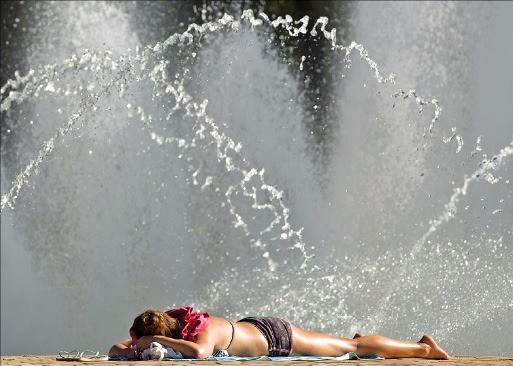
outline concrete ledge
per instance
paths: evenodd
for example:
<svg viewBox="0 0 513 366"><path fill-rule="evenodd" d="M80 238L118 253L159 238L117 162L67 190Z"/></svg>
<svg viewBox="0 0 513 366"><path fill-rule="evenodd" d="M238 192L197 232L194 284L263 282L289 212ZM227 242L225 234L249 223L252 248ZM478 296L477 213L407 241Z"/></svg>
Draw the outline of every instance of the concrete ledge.
<svg viewBox="0 0 513 366"><path fill-rule="evenodd" d="M204 366L221 365L239 365L243 363L249 366L296 366L306 364L338 365L381 366L385 366L398 365L403 366L410 365L425 366L429 365L448 366L460 365L467 366L483 366L487 365L494 366L509 366L513 365L513 357L500 357L482 356L478 357L460 356L456 356L449 360L400 359L395 359L375 361L318 361L314 362L308 361L277 362L261 361L231 362L203 361L200 360L192 362L186 361L163 361L159 362L151 361L90 361L86 362L78 361L56 361L55 355L24 355L22 356L0 356L0 364L3 366L30 366L35 365L42 366L46 365L50 366L85 365L90 364L111 366L120 365L142 365L153 366L157 365L174 366L199 365Z"/></svg>

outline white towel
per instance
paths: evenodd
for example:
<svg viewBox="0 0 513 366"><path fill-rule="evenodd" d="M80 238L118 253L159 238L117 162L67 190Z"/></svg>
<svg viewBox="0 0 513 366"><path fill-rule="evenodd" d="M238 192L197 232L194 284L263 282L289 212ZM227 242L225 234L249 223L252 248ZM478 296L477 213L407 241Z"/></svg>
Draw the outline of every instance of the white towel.
<svg viewBox="0 0 513 366"><path fill-rule="evenodd" d="M164 346L157 342L152 342L149 348L143 351L141 355L142 360L156 360L160 361L166 359L183 359L183 355L179 352L175 352L172 348L168 347L164 347Z"/></svg>

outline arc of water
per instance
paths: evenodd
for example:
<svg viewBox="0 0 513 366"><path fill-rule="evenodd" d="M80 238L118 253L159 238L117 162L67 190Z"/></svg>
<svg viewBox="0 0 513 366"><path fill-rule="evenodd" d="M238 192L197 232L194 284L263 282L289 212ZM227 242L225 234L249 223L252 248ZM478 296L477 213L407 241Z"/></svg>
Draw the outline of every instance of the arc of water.
<svg viewBox="0 0 513 366"><path fill-rule="evenodd" d="M4 112L9 110L13 102L20 103L32 96L37 96L45 84L45 80L51 80L71 70L86 66L90 69L117 70L117 76L106 83L100 82L101 88L100 92L91 94L83 99L79 108L68 120L66 127L62 128L52 137L43 143L43 147L34 158L30 160L28 165L17 175L10 190L1 197L0 214L6 206L14 209L14 204L22 187L28 182L27 178L33 173L42 162L45 156L49 155L54 149L57 138L68 134L78 119L86 109L92 105L101 97L110 92L111 88L121 80L130 81L134 79L132 72L137 67L144 70L150 51L157 55L164 52L166 48L178 42L190 41L193 37L192 31L202 32L206 30L215 31L234 19L226 14L216 23L208 23L201 26L192 23L184 33L171 35L163 44L158 44L151 48L147 47L141 54L121 56L117 62L108 57L101 58L99 54L88 50L79 58L75 55L59 63L47 65L37 73L31 69L25 77L16 72L15 79L8 80L0 90L2 101L0 105L0 112ZM106 52L109 57L111 52ZM104 60L99 64L95 63ZM121 88L121 93L125 89Z"/></svg>
<svg viewBox="0 0 513 366"><path fill-rule="evenodd" d="M266 232L271 232L274 226L282 221L281 234L278 239L292 239L294 243L293 247L300 250L304 259L301 268L306 267L306 263L312 256L307 253L302 235L302 227L298 230L293 230L289 218L289 210L283 200L283 192L267 183L265 176L265 169L249 168L246 163L239 167L228 155L229 150L240 156L242 152L242 147L240 143L236 143L228 136L224 132L220 132L212 117L208 116L206 112L208 101L204 101L200 104L194 102L193 98L185 90L181 81L177 89L169 83L165 88L186 111L197 118L196 131L194 138L190 142L172 137L164 137L153 131L150 132L153 139L158 143L178 143L183 151L196 146L196 139L205 139L208 134L216 144L218 161L224 161L226 171L238 171L243 177L239 184L242 194L253 201L252 207L260 210L264 209L272 211L274 218L264 230L260 231L260 235ZM231 186L226 190L225 195L231 215L235 217L234 227L241 227L247 237L252 236L247 224L238 212L236 205L231 198L237 191L237 187ZM276 204L258 202L255 187L248 188L247 184L254 177L258 177L260 181L260 189L269 192L269 199ZM151 80L158 85L164 81L155 79ZM251 237L250 242L255 243L260 240ZM260 243L256 245L265 249L265 244ZM208 125L208 131L205 127L200 121ZM208 183L212 184L213 178Z"/></svg>
<svg viewBox="0 0 513 366"><path fill-rule="evenodd" d="M396 73L391 73L386 77L380 72L378 64L369 57L369 52L365 49L363 45L353 41L349 46L340 45L336 43L336 29L332 27L331 31L325 30L329 20L327 17L319 17L315 22L310 31L311 36L317 36L319 26L321 34L328 40L331 41L332 50L346 53L342 61L351 64L349 57L352 54L353 50L357 50L361 59L366 61L369 66L374 72L374 78L380 83L385 83L389 82L395 85ZM309 16L305 16L298 21L294 21L292 17L286 16L285 18L279 17L272 22L264 12L258 14L269 24L275 28L282 27L286 29L290 35L296 37L300 34L304 34L308 33ZM392 97L402 97L403 99L414 98L419 107L419 113L423 111L423 106L432 104L434 108L434 115L428 130L432 134L436 121L440 118L442 111L441 106L436 98L427 99L421 96L414 90L405 93L402 88L392 95ZM253 25L255 23L253 10L245 10L241 18L248 18ZM303 57L300 67L302 70L304 58ZM294 24L300 24L300 27L295 27Z"/></svg>
<svg viewBox="0 0 513 366"><path fill-rule="evenodd" d="M1 111L7 111L13 102L19 103L31 96L37 96L47 79L52 79L58 75L62 75L71 69L78 69L86 64L102 70L119 70L116 77L105 83L100 82L100 93L93 93L81 103L80 109L69 118L67 126L46 142L38 154L16 178L10 191L2 196L0 212L8 205L11 209L23 185L27 182L27 178L53 149L57 138L67 134L85 110L92 105L102 96L110 92L111 87L121 80L129 82L134 79L133 71L137 65L142 71L146 66L150 52L155 56L161 55L168 47L178 43L186 45L194 42L195 35L199 40L204 33L217 31L225 27L237 30L240 24L233 16L225 14L220 20L199 25L191 24L185 32L172 35L162 43L158 43L152 47L146 47L141 54L137 51L136 55L123 56L116 62L107 57L102 59L98 54L88 51L79 58L73 56L61 63L47 66L36 74L31 70L25 77L15 73L15 79L7 82L0 90L2 96ZM281 191L267 183L264 177L265 169L251 169L247 170L237 167L244 177L240 183L241 193L253 200L253 209L272 209L275 218L260 234L271 231L277 224L283 220L281 239L294 239L295 243L293 247L301 250L305 259L302 268L311 256L307 254L302 234L303 228L293 230L289 218L289 210L283 202ZM169 84L165 90L173 95L176 101L175 109L182 105L188 113L195 114L211 128L210 134L217 143L218 158L225 161L226 170L230 171L235 168L231 160L226 153L229 148L240 155L240 146L223 133L220 133L212 118L205 113L206 102L199 104L192 102L192 97L186 93L181 82L177 90ZM353 50L357 50L373 71L375 79L380 83L395 82L395 74L391 73L388 77L384 77L379 70L377 63L370 58L366 49L360 44L353 42L347 47L336 44L336 29L327 32L328 17L320 17L309 31L312 36L316 36L318 26L322 35L331 42L333 51L345 51L344 62L350 63L349 57ZM294 37L308 32L309 17L305 16L298 21L289 16L271 21L265 13L259 13L262 19L256 19L251 10L245 10L240 19L249 21L253 27L262 25L264 21L274 28L283 27ZM253 187L249 191L246 184L254 175L259 177L262 190L267 191L272 199L277 202L278 210L273 204L259 204ZM232 215L236 218L235 227L242 227L247 236L251 235L242 217L238 214L231 198L235 190L231 187L225 194ZM157 143L177 141L180 147L186 148L187 144L183 139L163 138L151 130L151 136ZM150 79L158 86L156 74L164 73L165 63L160 62L149 74ZM413 97L421 107L428 103L414 92L406 94L401 91L397 94L405 98ZM441 111L436 100L432 98L431 102L435 107L435 114L432 124L438 119ZM204 126L200 123L201 129L197 131L197 136L203 139ZM120 94L123 95L125 84L121 84ZM8 89L10 94L4 96ZM299 28L293 25L299 23ZM220 150L224 144L224 151Z"/></svg>
<svg viewBox="0 0 513 366"><path fill-rule="evenodd" d="M430 222L430 226L426 232L416 241L407 257L402 262L398 272L385 295L383 300L380 304L380 308L375 317L376 324L382 323L392 297L398 289L400 283L410 268L410 264L424 247L428 239L443 223L447 222L454 217L457 211L457 204L462 197L466 195L470 184L482 178L492 184L498 183L499 179L494 177L489 171L499 169L509 157L513 155L513 139L509 146L502 148L492 159L484 158L479 169L478 169L469 176L465 175L461 186L455 188L448 202L444 207L444 211L435 219Z"/></svg>
<svg viewBox="0 0 513 366"><path fill-rule="evenodd" d="M433 131L435 123L439 118L441 114L442 110L436 98L431 99L431 101L426 101L423 97L419 96L415 90L411 90L406 93L403 89L399 89L393 96L395 98L400 96L404 99L411 98L415 98L416 103L420 106L419 109L420 114L423 110L423 106L429 104L429 103L433 104L434 108L435 108L434 112L434 116L432 119L428 129L430 134L433 135ZM423 137L426 135L424 133ZM443 142L448 142L447 140Z"/></svg>
<svg viewBox="0 0 513 366"><path fill-rule="evenodd" d="M93 92L86 97L83 98L77 111L71 114L65 127L59 128L56 134L44 142L36 157L32 158L29 163L16 177L11 188L7 193L3 194L1 199L0 214L7 205L12 209L22 187L28 182L28 178L37 168L43 161L45 156L51 154L59 137L67 135L85 111L94 106L100 97L110 92L111 87L118 83L122 79L126 80L132 68L141 58L139 57L132 58L128 57L126 62L115 63L108 66L110 67L117 68L122 65L116 77L101 86L101 90L97 93ZM8 110L13 102L21 102L31 95L35 95L43 87L43 81L47 78L44 73L37 73L30 72L26 77L21 77L14 81L10 80L6 85L11 86L25 84L21 92L10 91L8 96L1 102L1 112ZM83 55L80 59L73 57L63 63L46 68L51 71L54 75L61 75L70 69L79 65L90 64L97 60L88 53ZM8 89L3 86L2 91Z"/></svg>
<svg viewBox="0 0 513 366"><path fill-rule="evenodd" d="M212 118L205 114L206 102L201 103L199 113L197 103L187 103L193 99L189 94L185 93L182 82L178 91L169 84L165 90L171 91L177 102L186 101L184 106L188 112L195 108L198 117L202 117L212 130L210 133L217 143L218 159L224 160L227 171L238 170L244 175L240 184L243 194L253 200L253 208L260 209L272 209L275 218L266 229L262 230L260 234L271 231L273 227L283 219L281 239L296 238L294 248L301 250L305 259L301 268L305 267L307 260L312 257L306 253L305 244L302 237L302 228L293 231L289 219L289 210L283 203L281 191L265 183L264 175L265 170L252 169L248 171L234 166L231 159L226 155L226 149L235 146L235 142L224 134L220 134ZM375 73L375 78L382 83L389 81L393 82L396 75L392 74L388 77L383 77L379 71L377 63L370 59L366 50L360 45L354 42L348 47L336 45L336 29L329 32L325 30L328 20L324 17L318 19L311 31L311 35L316 35L316 29L319 23L323 34L327 39L332 40L333 49L342 49L346 51L345 61L354 48L360 52L361 57L365 59ZM300 23L301 27L294 27L292 17L288 16L284 18L279 17L271 22L265 13L260 13L262 18L275 28L281 26L288 30L290 35L306 34L309 17L306 16L296 23ZM268 191L273 200L277 199L280 207L280 213L277 212L274 205L258 204L255 191L249 192L245 184L255 175L260 176L261 189ZM241 227L247 236L251 236L247 225L237 211L231 197L235 191L235 187L230 187L226 192L225 196L230 207L230 212L236 219L234 223L235 227ZM261 20L255 18L251 10L245 10L241 19L247 18L253 27L262 24ZM175 142L174 138L165 138L153 132L152 136L158 141ZM206 29L210 30L218 28L208 26L201 28L195 26L190 29L195 29L201 34ZM415 95L416 102L422 106L428 103L421 97ZM436 103L436 99L432 101L438 109L433 122L438 118L441 110ZM223 21L226 25L234 19L225 16ZM196 134L202 138L204 138L203 129ZM241 149L233 149L239 154ZM191 36L186 37L191 43ZM225 144L224 152L220 149ZM232 24L232 28L238 28Z"/></svg>
<svg viewBox="0 0 513 366"><path fill-rule="evenodd" d="M21 103L29 97L36 95L43 87L44 81L63 74L69 70L74 69L87 65L106 70L119 70L117 77L107 84L103 84L100 93L92 94L87 104L109 92L111 87L121 79L128 81L133 80L133 75L129 74L136 64L144 70L150 52L156 55L160 55L170 46L179 43L187 44L193 42L195 33L199 37L206 32L214 32L226 26L234 30L239 28L240 24L232 15L225 14L222 18L212 22L208 22L201 25L191 24L185 32L172 35L162 43L158 43L154 46L145 48L141 54L123 56L116 62L107 57L102 58L98 53L87 51L79 58L75 55L61 63L46 66L37 73L32 70L24 77L15 72L15 79L10 79L0 90L2 101L0 105L0 112L8 111L13 102ZM383 77L379 70L376 62L369 58L367 50L361 45L353 42L347 47L336 44L336 28L329 32L325 29L329 19L325 17L321 17L316 22L310 32L312 36L317 36L317 26L320 25L321 31L325 38L332 41L333 50L345 50L344 62L350 61L349 56L354 49L358 50L361 58L366 60L372 70L377 81L381 83L390 82L395 83L395 74L391 74L387 77ZM30 161L28 167L18 174L9 192L2 195L0 214L7 205L12 208L21 188L27 181L26 179L31 173L53 149L56 136L44 143L45 148L41 149L36 157ZM260 13L261 18L274 28L283 27L293 36L307 33L307 26L310 21L307 15L296 23L291 16L279 17L272 22L265 13ZM241 19L248 19L253 26L260 26L264 21L255 18L252 10L244 10ZM59 134L66 134L75 123L77 118L72 116L68 122L68 127ZM433 122L440 117L440 110L434 98L431 103L435 105L435 115ZM425 104L423 99L415 94L416 102L420 104ZM104 64L94 64L102 59ZM296 27L292 24L300 23L301 27ZM82 114L83 109L76 113ZM8 95L4 94L9 91Z"/></svg>

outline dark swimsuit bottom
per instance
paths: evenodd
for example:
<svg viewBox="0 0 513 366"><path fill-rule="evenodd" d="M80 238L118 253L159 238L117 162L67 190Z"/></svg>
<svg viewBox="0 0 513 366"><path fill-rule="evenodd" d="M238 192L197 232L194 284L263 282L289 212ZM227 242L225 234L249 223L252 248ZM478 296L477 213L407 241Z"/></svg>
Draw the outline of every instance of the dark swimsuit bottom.
<svg viewBox="0 0 513 366"><path fill-rule="evenodd" d="M248 317L237 321L240 322L246 322L255 326L263 335L267 341L268 345L269 356L274 357L286 357L290 355L292 348L292 332L290 323L279 318L273 317Z"/></svg>

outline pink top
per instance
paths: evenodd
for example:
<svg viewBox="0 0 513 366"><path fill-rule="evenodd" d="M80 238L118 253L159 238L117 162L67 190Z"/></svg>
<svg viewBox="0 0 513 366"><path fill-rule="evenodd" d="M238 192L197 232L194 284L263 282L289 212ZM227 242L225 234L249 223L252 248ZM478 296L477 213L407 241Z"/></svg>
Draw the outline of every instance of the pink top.
<svg viewBox="0 0 513 366"><path fill-rule="evenodd" d="M177 319L179 322L180 330L182 339L190 341L195 341L197 335L207 328L210 323L210 315L206 312L201 313L197 312L194 312L192 307L186 306L188 307L183 307L166 311L167 314L172 317Z"/></svg>

